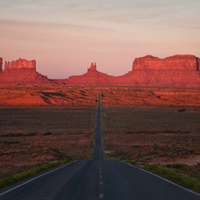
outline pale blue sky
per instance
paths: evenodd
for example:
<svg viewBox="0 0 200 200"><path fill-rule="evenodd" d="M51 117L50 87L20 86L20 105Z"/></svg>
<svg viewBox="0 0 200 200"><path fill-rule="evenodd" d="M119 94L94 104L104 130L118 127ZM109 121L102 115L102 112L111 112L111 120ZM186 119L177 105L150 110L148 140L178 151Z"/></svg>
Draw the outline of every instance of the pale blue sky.
<svg viewBox="0 0 200 200"><path fill-rule="evenodd" d="M18 59L19 57L29 59L36 59L37 63L37 70L51 78L64 78L72 75L85 73L91 62L96 62L98 70L113 75L121 75L131 70L131 66L134 58L144 56L148 54L162 58L178 54L192 54L200 57L200 0L194 0L114 0L50 0L46 1L38 0L0 0L0 56L9 61Z"/></svg>

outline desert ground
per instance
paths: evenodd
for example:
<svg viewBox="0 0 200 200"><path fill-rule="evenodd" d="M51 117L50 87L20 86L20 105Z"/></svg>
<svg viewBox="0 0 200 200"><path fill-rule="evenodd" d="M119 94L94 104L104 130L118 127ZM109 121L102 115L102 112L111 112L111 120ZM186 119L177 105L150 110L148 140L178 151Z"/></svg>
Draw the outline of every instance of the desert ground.
<svg viewBox="0 0 200 200"><path fill-rule="evenodd" d="M188 180L191 179L200 182L200 121L200 113L199 108L189 107L147 107L129 106L125 107L117 106L103 108L103 143L106 159L116 159L126 161L132 164L135 164L142 168L146 164L151 164L177 173L177 177L181 176ZM192 188L191 184L185 184L186 187ZM163 171L161 169L158 175L162 175ZM180 184L179 178L175 178Z"/></svg>
<svg viewBox="0 0 200 200"><path fill-rule="evenodd" d="M95 108L0 108L0 128L0 178L12 175L34 167L40 164L44 164L56 160L75 160L92 159L94 146L95 122Z"/></svg>
<svg viewBox="0 0 200 200"><path fill-rule="evenodd" d="M200 89L182 88L155 88L133 87L78 87L56 86L19 86L17 87L10 87L0 88L0 179L9 176L13 175L32 168L43 163L47 163L56 160L65 160L92 159L94 147L94 141L96 117L96 106L97 94L102 93L103 119L103 145L105 153L107 159L131 160L140 165L147 163L156 163L170 166L172 164L184 164L191 173L200 180L200 176L199 172L200 166L200 127Z"/></svg>
<svg viewBox="0 0 200 200"><path fill-rule="evenodd" d="M158 107L183 106L187 106L200 107L200 88L166 88L144 87L127 87L123 86L119 87L115 86L105 87L73 86L75 87L63 86L19 86L15 87L4 87L0 88L0 107L42 107L81 107L85 106L94 107L96 106L96 99L98 94L101 93L104 95L102 100L103 106L111 106L115 105L126 106L154 106Z"/></svg>
<svg viewBox="0 0 200 200"><path fill-rule="evenodd" d="M200 149L199 145L200 139L200 111L194 108L186 107L181 109L176 107L171 108L161 107L129 107L131 106L123 107L116 106L114 107L108 107L103 109L103 130L104 148L109 156L117 157L118 159L123 160L132 159L130 160L147 161L153 163L176 163L195 164L200 161Z"/></svg>

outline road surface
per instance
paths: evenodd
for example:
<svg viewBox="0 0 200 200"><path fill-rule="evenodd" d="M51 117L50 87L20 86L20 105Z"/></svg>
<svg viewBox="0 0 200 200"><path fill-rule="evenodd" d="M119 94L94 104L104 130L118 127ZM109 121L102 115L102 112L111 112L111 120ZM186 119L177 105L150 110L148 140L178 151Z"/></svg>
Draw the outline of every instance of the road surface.
<svg viewBox="0 0 200 200"><path fill-rule="evenodd" d="M104 159L101 136L101 95L98 96L97 119L95 143L94 159L89 161L79 161L70 163L63 166L33 179L25 180L6 188L0 189L0 200L63 200L65 199L70 200L94 200L98 199L117 200L193 200L200 199L200 197L197 193L189 191L170 182L156 176L152 174L123 162L117 161L108 161Z"/></svg>

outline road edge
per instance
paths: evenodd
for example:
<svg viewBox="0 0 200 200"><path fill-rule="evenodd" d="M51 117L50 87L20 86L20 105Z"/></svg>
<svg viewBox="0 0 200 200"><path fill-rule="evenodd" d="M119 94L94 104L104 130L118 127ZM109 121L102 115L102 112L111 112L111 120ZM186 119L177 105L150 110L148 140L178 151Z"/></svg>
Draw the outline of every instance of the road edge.
<svg viewBox="0 0 200 200"><path fill-rule="evenodd" d="M14 188L9 189L6 191L2 193L0 193L0 197L3 196L3 195L8 193L24 185L28 184L28 183L33 181L39 178L54 172L67 166L75 162L76 162L78 161L74 161L72 162L71 162L56 168L51 170L51 171L46 172L39 175L26 181L25 182L13 187Z"/></svg>
<svg viewBox="0 0 200 200"><path fill-rule="evenodd" d="M160 176L149 171L143 169L139 167L132 165L129 163L124 162L126 163L126 164L134 168L136 168L142 171L152 175L161 179L165 181L178 187L182 189L192 193L200 197L200 194L194 191L184 187L178 184L167 179Z"/></svg>

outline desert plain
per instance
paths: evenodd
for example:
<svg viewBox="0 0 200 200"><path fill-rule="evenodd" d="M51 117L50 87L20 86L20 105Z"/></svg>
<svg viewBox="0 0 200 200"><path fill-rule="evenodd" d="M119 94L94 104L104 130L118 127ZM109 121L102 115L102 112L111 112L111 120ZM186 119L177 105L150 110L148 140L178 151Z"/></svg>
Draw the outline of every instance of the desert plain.
<svg viewBox="0 0 200 200"><path fill-rule="evenodd" d="M200 145L200 89L196 88L169 88L112 86L107 87L73 86L18 86L14 87L0 87L0 179L8 176L12 176L41 164L48 163L54 160L76 160L93 159L94 142L96 119L96 104L98 94L102 93L102 110L103 146L106 159L117 159L125 161L130 160L134 162L139 166L147 163L163 165L170 167L176 164L183 165L187 175L200 181Z"/></svg>

